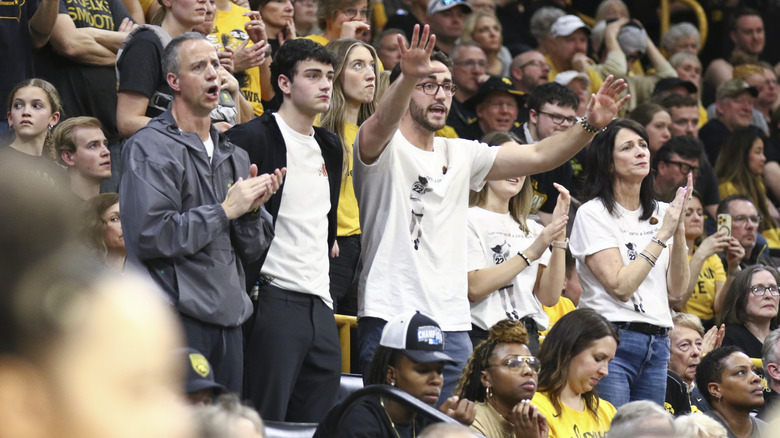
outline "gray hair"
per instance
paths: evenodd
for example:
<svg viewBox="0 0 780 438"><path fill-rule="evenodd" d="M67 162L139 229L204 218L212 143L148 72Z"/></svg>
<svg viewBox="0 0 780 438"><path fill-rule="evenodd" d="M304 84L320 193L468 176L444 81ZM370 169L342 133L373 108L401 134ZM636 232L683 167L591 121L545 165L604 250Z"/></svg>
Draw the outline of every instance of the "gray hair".
<svg viewBox="0 0 780 438"><path fill-rule="evenodd" d="M544 39L548 36L550 28L555 21L560 17L567 14L561 9L554 7L542 7L533 14L530 20L530 32L538 40Z"/></svg>
<svg viewBox="0 0 780 438"><path fill-rule="evenodd" d="M692 24L688 22L681 22L670 27L661 39L660 44L661 47L668 50L673 46L678 39L682 37L695 36L697 43L697 50L701 49L701 38L698 29Z"/></svg>
<svg viewBox="0 0 780 438"><path fill-rule="evenodd" d="M717 421L705 415L697 414L690 414L675 418L675 426L678 436L685 438L699 438L704 436L712 438L727 438L728 434L726 428Z"/></svg>
<svg viewBox="0 0 780 438"><path fill-rule="evenodd" d="M244 419L252 423L256 432L265 438L265 430L263 422L257 412L252 408L242 404L237 395L233 394L223 394L211 405L200 407L195 410L195 415L196 423L200 433L199 434L201 438L223 438L229 436L233 436L232 431L237 421Z"/></svg>
<svg viewBox="0 0 780 438"><path fill-rule="evenodd" d="M778 363L777 347L777 343L780 338L780 329L775 329L766 337L763 344L762 353L762 361L765 368L768 363Z"/></svg>
<svg viewBox="0 0 780 438"><path fill-rule="evenodd" d="M641 400L628 403L619 408L612 420L610 429L608 434L610 438L635 438L643 434L642 432L652 431L658 435L663 435L664 430L659 428L655 425L647 424L648 420L656 419L667 420L669 427L667 431L670 436L674 436L675 429L673 416L656 403L646 400Z"/></svg>
<svg viewBox="0 0 780 438"><path fill-rule="evenodd" d="M685 61L690 61L695 62L701 66L701 62L698 56L694 54L687 52L677 52L669 58L669 62L674 69L680 64Z"/></svg>
<svg viewBox="0 0 780 438"><path fill-rule="evenodd" d="M476 47L482 50L482 47L476 42L472 40L466 42L458 41L449 53L450 59L454 62L459 59L458 53L460 48L465 47Z"/></svg>
<svg viewBox="0 0 780 438"><path fill-rule="evenodd" d="M162 63L164 74L173 73L179 75L181 65L180 46L184 43L189 41L202 40L208 42L208 39L203 34L196 32L187 32L172 39L163 52Z"/></svg>

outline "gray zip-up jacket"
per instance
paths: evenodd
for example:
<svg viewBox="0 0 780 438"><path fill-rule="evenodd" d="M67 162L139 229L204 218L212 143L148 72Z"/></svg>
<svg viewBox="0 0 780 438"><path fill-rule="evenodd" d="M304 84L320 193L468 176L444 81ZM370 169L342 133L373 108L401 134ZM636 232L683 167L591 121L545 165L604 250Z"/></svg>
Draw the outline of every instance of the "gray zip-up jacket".
<svg viewBox="0 0 780 438"><path fill-rule="evenodd" d="M250 164L247 153L229 142L225 136L211 128L214 152L210 163L203 143L194 132L180 132L170 110L152 120L128 140L122 151L122 174L119 192L123 231L128 260L146 269L154 280L160 285L180 312L203 322L228 327L238 326L249 318L252 312L252 305L245 291L243 263L254 262L266 251L273 237L272 218L263 207L229 222L221 205L230 186L240 177L248 178Z"/></svg>

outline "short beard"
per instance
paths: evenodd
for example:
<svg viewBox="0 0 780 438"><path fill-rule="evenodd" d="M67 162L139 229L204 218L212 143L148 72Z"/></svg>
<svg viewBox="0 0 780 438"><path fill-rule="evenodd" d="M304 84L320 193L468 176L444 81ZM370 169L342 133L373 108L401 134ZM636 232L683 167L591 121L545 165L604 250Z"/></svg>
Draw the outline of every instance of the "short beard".
<svg viewBox="0 0 780 438"><path fill-rule="evenodd" d="M412 118L415 122L421 126L426 130L433 132L440 130L446 126L446 120L448 115L448 111L445 107L445 117L440 126L432 124L427 118L427 109L419 105L412 99L410 102L410 114Z"/></svg>

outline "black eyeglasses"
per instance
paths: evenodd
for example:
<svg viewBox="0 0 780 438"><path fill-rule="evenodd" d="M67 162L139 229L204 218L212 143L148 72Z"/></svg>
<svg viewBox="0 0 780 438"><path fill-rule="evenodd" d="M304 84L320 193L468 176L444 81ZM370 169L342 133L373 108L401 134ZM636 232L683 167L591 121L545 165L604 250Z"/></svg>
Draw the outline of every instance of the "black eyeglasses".
<svg viewBox="0 0 780 438"><path fill-rule="evenodd" d="M428 95L435 96L441 88L448 97L454 95L457 89L457 85L449 82L443 83L428 82L424 82L416 85L416 87L422 88L423 92Z"/></svg>
<svg viewBox="0 0 780 438"><path fill-rule="evenodd" d="M773 296L780 296L780 291L776 285L762 286L764 285L755 285L750 287L750 292L755 296L764 296L767 291Z"/></svg>
<svg viewBox="0 0 780 438"><path fill-rule="evenodd" d="M754 225L758 225L762 221L763 217L760 215L747 216L745 215L737 215L732 217L732 223L735 224L741 225L749 221Z"/></svg>
<svg viewBox="0 0 780 438"><path fill-rule="evenodd" d="M541 366L539 359L533 356L524 356L516 355L518 356L513 356L503 363L498 365L489 365L488 367L506 367L510 372L520 374L526 365L535 373L539 373Z"/></svg>
<svg viewBox="0 0 780 438"><path fill-rule="evenodd" d="M662 160L666 163L675 165L679 166L681 172L686 175L692 171L694 176L699 176L701 171L699 167L688 164L683 162L670 160Z"/></svg>
<svg viewBox="0 0 780 438"><path fill-rule="evenodd" d="M576 123L577 119L576 117L568 117L558 114L551 113L543 111L538 111L538 113L548 116L554 124L559 125L563 125L564 123L569 126L573 126Z"/></svg>

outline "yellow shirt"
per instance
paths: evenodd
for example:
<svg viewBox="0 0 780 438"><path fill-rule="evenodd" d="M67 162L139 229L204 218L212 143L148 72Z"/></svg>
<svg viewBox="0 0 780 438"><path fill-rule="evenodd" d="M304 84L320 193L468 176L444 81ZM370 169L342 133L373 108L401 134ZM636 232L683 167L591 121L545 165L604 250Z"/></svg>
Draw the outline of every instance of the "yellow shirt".
<svg viewBox="0 0 780 438"><path fill-rule="evenodd" d="M714 254L706 259L698 276L697 284L691 296L684 307L682 311L688 313L698 316L700 319L705 320L711 319L715 316L713 308L716 294L716 289L717 283L725 283L727 276L722 263L718 255ZM690 262L691 257L687 258Z"/></svg>
<svg viewBox="0 0 780 438"><path fill-rule="evenodd" d="M611 421L615 414L616 410L613 405L605 400L599 399L597 415L592 414L587 408L582 412L573 409L562 403L559 416L547 395L537 392L531 401L547 419L549 426L548 438L580 438L584 437L597 438L606 438Z"/></svg>
<svg viewBox="0 0 780 438"><path fill-rule="evenodd" d="M597 93L603 83L603 79L598 72L591 68L587 67L585 72L590 80L590 89L592 93ZM549 66L550 64L550 71L548 76L550 82L554 81L555 76L559 73L554 66L552 61L548 55L546 55L546 59Z"/></svg>
<svg viewBox="0 0 780 438"><path fill-rule="evenodd" d="M213 30L207 37L212 44L220 51L224 50L228 46L235 51L249 38L244 29L244 25L250 18L242 15L250 10L236 5L231 2L231 9L227 11L216 10ZM246 70L246 74L240 82L240 88L243 95L252 106L256 116L262 115L264 110L262 104L262 94L260 84L260 71L258 66ZM250 41L246 47L250 47L254 44Z"/></svg>
<svg viewBox="0 0 780 438"><path fill-rule="evenodd" d="M311 34L304 37L303 38L309 39L323 46L325 46L328 44L329 40L322 35L315 34Z"/></svg>
<svg viewBox="0 0 780 438"><path fill-rule="evenodd" d="M346 123L344 129L345 142L348 146L349 151L348 158L348 169L347 176L342 178L337 213L337 236L348 236L361 234L359 218L359 211L353 183L353 146L358 130L358 126L350 123Z"/></svg>
<svg viewBox="0 0 780 438"><path fill-rule="evenodd" d="M543 309L549 318L549 322L547 330L540 332L540 336L545 336L557 321L566 314L576 309L576 307L571 300L562 296L559 299L557 304L551 307L543 306Z"/></svg>

